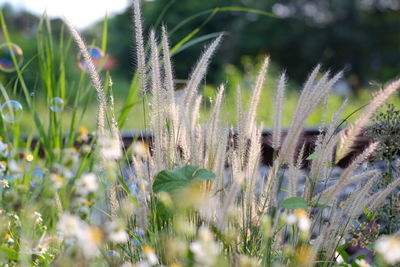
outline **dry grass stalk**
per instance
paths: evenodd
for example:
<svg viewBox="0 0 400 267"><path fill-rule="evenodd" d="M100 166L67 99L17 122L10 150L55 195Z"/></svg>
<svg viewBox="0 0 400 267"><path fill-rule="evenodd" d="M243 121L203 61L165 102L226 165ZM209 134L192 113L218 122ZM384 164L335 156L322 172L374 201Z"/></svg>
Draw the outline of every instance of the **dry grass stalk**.
<svg viewBox="0 0 400 267"><path fill-rule="evenodd" d="M373 115L400 87L400 78L388 84L383 90L378 91L362 113L360 117L346 129L343 129L340 134L340 141L337 148L336 153L336 163L345 156L351 151L355 138L360 134L362 129L368 122Z"/></svg>

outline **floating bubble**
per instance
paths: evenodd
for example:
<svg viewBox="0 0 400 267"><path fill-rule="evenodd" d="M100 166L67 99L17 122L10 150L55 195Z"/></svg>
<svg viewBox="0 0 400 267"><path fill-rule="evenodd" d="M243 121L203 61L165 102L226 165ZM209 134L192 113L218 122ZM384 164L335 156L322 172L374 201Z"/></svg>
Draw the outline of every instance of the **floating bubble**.
<svg viewBox="0 0 400 267"><path fill-rule="evenodd" d="M0 109L1 115L4 121L11 123L13 123L17 122L22 118L23 112L23 108L21 104L18 101L14 100L10 100L4 103L3 103Z"/></svg>
<svg viewBox="0 0 400 267"><path fill-rule="evenodd" d="M145 232L142 230L137 230L134 232L134 236L135 235L140 238L143 238L145 236Z"/></svg>
<svg viewBox="0 0 400 267"><path fill-rule="evenodd" d="M64 102L62 98L56 97L50 100L50 110L54 112L58 112L62 111L64 106Z"/></svg>
<svg viewBox="0 0 400 267"><path fill-rule="evenodd" d="M4 71L5 72L12 72L16 70L16 66L13 61L13 55L19 67L22 64L23 60L23 52L21 48L17 45L12 43L4 43L0 45L0 70Z"/></svg>
<svg viewBox="0 0 400 267"><path fill-rule="evenodd" d="M146 187L148 186L148 182L145 180L141 178L137 178L130 184L128 188L129 188L131 195L137 199L144 199L146 194Z"/></svg>
<svg viewBox="0 0 400 267"><path fill-rule="evenodd" d="M104 54L102 50L99 47L93 46L89 47L88 48L88 52L91 58L94 65L97 70L101 70L102 66L100 66L100 63L103 58L104 58ZM89 67L81 53L79 53L78 56L78 67L84 71L88 71L89 69Z"/></svg>
<svg viewBox="0 0 400 267"><path fill-rule="evenodd" d="M119 260L120 258L120 254L119 252L114 250L111 250L106 252L106 256L112 260Z"/></svg>
<svg viewBox="0 0 400 267"><path fill-rule="evenodd" d="M39 170L36 170L32 172L32 179L39 180L41 181L44 177L44 173L43 172Z"/></svg>
<svg viewBox="0 0 400 267"><path fill-rule="evenodd" d="M30 182L31 186L35 187L35 186L40 184L43 183L44 179L44 173L40 170L34 170L31 175L31 180Z"/></svg>
<svg viewBox="0 0 400 267"><path fill-rule="evenodd" d="M141 239L140 241L139 238L135 237L132 237L131 240L132 244L136 246L140 246L142 243Z"/></svg>

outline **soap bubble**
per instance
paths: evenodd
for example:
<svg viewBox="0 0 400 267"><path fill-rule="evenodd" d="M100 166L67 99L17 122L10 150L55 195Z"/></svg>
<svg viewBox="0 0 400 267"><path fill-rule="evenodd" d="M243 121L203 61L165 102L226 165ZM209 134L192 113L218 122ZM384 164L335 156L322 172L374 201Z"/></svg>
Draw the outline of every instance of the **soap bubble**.
<svg viewBox="0 0 400 267"><path fill-rule="evenodd" d="M88 52L96 69L99 70L101 70L102 66L100 66L100 61L104 58L104 54L102 50L99 47L93 46L89 47L88 48ZM89 69L89 67L84 58L81 52L78 55L78 67L84 71L88 71Z"/></svg>
<svg viewBox="0 0 400 267"><path fill-rule="evenodd" d="M30 182L31 186L36 187L34 186L39 185L44 182L44 173L40 170L34 170L31 175L31 180Z"/></svg>
<svg viewBox="0 0 400 267"><path fill-rule="evenodd" d="M12 59L12 55L14 55L16 61L19 67L22 63L23 59L23 52L21 48L17 45L12 43L4 43L0 45L0 70L4 71L5 72L12 72L16 70L16 67Z"/></svg>
<svg viewBox="0 0 400 267"><path fill-rule="evenodd" d="M119 260L120 258L120 254L119 252L114 250L109 250L111 251L107 251L106 254L106 255L109 259L114 261L115 260Z"/></svg>
<svg viewBox="0 0 400 267"><path fill-rule="evenodd" d="M4 121L11 123L13 123L17 122L22 118L23 112L23 108L21 104L18 101L14 100L10 100L4 103L3 103L0 109L1 115Z"/></svg>
<svg viewBox="0 0 400 267"><path fill-rule="evenodd" d="M50 110L54 112L58 112L62 111L64 106L64 102L62 98L56 97L50 100Z"/></svg>

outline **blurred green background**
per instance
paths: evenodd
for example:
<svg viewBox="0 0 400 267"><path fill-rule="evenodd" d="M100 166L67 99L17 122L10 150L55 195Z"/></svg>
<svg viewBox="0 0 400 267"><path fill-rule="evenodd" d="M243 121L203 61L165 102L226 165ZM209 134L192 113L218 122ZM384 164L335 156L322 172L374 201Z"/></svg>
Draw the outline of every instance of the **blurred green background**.
<svg viewBox="0 0 400 267"><path fill-rule="evenodd" d="M172 46L178 42L197 27L201 26L200 30L193 38L194 44L173 54L174 70L178 89L182 87L192 68L205 45L219 33L224 33L224 39L213 60L202 90L206 97L204 108L205 113L215 93L217 86L221 83L226 83L228 90L224 108L226 117L230 123L234 122L234 98L236 85L240 85L244 90L244 98L247 99L262 57L267 54L271 56L272 64L258 115L266 127L270 126L272 101L279 74L285 70L289 79L289 88L284 119L284 124L288 124L300 89L308 74L318 63L322 64L325 70L344 71L344 79L337 84L334 89L335 94L328 100L328 107L323 107L310 118L309 125L314 126L329 118L330 114L340 106L345 97L351 97L351 101L345 112L346 115L366 103L371 91L379 89L386 82L400 75L400 2L396 0L321 0L317 1L301 0L268 1L244 0L240 1L216 0L201 1L193 0L179 1L163 0L143 1L143 14L146 31L153 28L157 30L162 23L168 27ZM128 92L131 80L135 70L135 56L131 9L127 9L124 13L108 18L107 58L105 67L110 73L113 80L117 112ZM19 45L24 51L25 63L30 62L24 71L24 77L33 97L40 102L42 91L42 82L37 71L37 31L40 18L26 12L16 11L9 6L2 7L13 42ZM76 56L74 52L67 58L68 63L66 72L70 94L74 94L74 87L78 85L81 73L77 67ZM88 44L101 45L103 23L101 22L85 30L83 34ZM14 84L16 74L0 72L0 80L6 88L18 96L18 85ZM229 6L250 8L271 13L271 16L247 12L222 11L210 15L215 8ZM133 112L137 114L128 120L125 129L143 129L143 121L141 117L141 107L135 107ZM53 37L57 40L64 34L61 20L56 19L51 21ZM81 123L92 129L95 127L94 112L87 112ZM96 104L94 93L88 109L95 111ZM71 51L77 51L69 38L65 45L72 45ZM392 101L399 107L399 94ZM46 113L47 109L38 105L39 112ZM66 99L65 113L68 113L68 99ZM3 32L0 32L0 42L4 40ZM25 118L25 123L29 124L29 119Z"/></svg>

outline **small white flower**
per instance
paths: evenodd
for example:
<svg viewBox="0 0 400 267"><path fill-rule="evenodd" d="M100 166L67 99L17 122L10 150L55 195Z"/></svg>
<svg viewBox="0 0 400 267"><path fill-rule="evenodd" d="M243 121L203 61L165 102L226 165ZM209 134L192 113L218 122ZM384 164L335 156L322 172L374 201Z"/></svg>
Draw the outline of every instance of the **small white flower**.
<svg viewBox="0 0 400 267"><path fill-rule="evenodd" d="M221 245L214 241L212 234L207 227L202 227L199 229L198 240L190 243L190 250L194 253L196 263L201 266L214 266L221 251Z"/></svg>
<svg viewBox="0 0 400 267"><path fill-rule="evenodd" d="M359 267L371 267L371 265L364 259L356 259L355 261L356 265L357 263Z"/></svg>
<svg viewBox="0 0 400 267"><path fill-rule="evenodd" d="M295 214L291 213L290 215L289 213L285 219L286 223L289 225L294 225L297 221L297 216Z"/></svg>
<svg viewBox="0 0 400 267"><path fill-rule="evenodd" d="M150 266L154 265L158 263L158 259L155 253L154 249L148 246L144 246L143 249L143 253L146 257L147 261Z"/></svg>
<svg viewBox="0 0 400 267"><path fill-rule="evenodd" d="M137 155L138 156L144 158L148 156L149 154L149 148L146 143L142 142L134 142L132 145L132 150L133 154Z"/></svg>
<svg viewBox="0 0 400 267"><path fill-rule="evenodd" d="M81 195L85 195L89 193L96 192L98 188L98 184L96 175L92 173L87 173L89 174L85 174L78 180L77 185L77 193Z"/></svg>
<svg viewBox="0 0 400 267"><path fill-rule="evenodd" d="M13 218L18 221L20 220L19 216L17 214L11 213L7 213L7 215Z"/></svg>
<svg viewBox="0 0 400 267"><path fill-rule="evenodd" d="M57 224L57 227L58 233L59 231L63 238L73 238L80 235L83 229L82 230L83 223L80 219L80 218L74 215L71 215L67 213L64 213Z"/></svg>
<svg viewBox="0 0 400 267"><path fill-rule="evenodd" d="M342 256L337 252L335 252L336 261L339 265L340 264L344 263L344 260Z"/></svg>
<svg viewBox="0 0 400 267"><path fill-rule="evenodd" d="M376 251L383 256L384 260L389 264L394 264L400 262L400 239L399 239L395 237L381 237L376 241L375 248Z"/></svg>
<svg viewBox="0 0 400 267"><path fill-rule="evenodd" d="M3 190L5 188L9 188L9 184L7 179L3 179L2 178L1 183Z"/></svg>
<svg viewBox="0 0 400 267"><path fill-rule="evenodd" d="M106 230L108 238L111 242L118 243L125 243L127 242L129 237L125 230L122 227L122 225L120 225L116 222L111 222L106 226Z"/></svg>
<svg viewBox="0 0 400 267"><path fill-rule="evenodd" d="M36 218L36 222L37 224L41 224L43 221L41 213L35 211L34 214Z"/></svg>
<svg viewBox="0 0 400 267"><path fill-rule="evenodd" d="M300 231L304 232L308 232L310 230L311 226L311 220L307 217L302 217L298 219L298 226L300 230Z"/></svg>
<svg viewBox="0 0 400 267"><path fill-rule="evenodd" d="M42 256L46 254L48 250L48 248L40 245L38 245L34 250L34 252L38 255L42 255Z"/></svg>
<svg viewBox="0 0 400 267"><path fill-rule="evenodd" d="M6 239L8 243L14 243L15 241L10 234L6 234L5 236L5 240Z"/></svg>
<svg viewBox="0 0 400 267"><path fill-rule="evenodd" d="M125 230L120 230L109 234L109 236L108 237L111 242L118 243L126 243L129 237Z"/></svg>
<svg viewBox="0 0 400 267"><path fill-rule="evenodd" d="M11 160L11 162L10 160L8 164L10 171L10 172L14 173L18 173L22 172L22 169L21 168L15 160Z"/></svg>
<svg viewBox="0 0 400 267"><path fill-rule="evenodd" d="M7 157L9 153L9 149L8 144L4 143L1 140L0 143L0 155L4 157Z"/></svg>
<svg viewBox="0 0 400 267"><path fill-rule="evenodd" d="M63 185L64 182L62 181L64 180L62 176L60 174L56 173L52 173L51 175L50 173L50 178L53 182L54 186L56 189L60 189Z"/></svg>
<svg viewBox="0 0 400 267"><path fill-rule="evenodd" d="M82 233L78 236L77 237L79 246L81 247L85 257L88 258L92 258L100 254L99 248L103 240L103 234L101 230L99 228L95 227L89 226L86 224L81 228L83 228Z"/></svg>
<svg viewBox="0 0 400 267"><path fill-rule="evenodd" d="M294 213L289 214L286 218L286 223L289 225L294 225L296 222L300 231L304 232L308 232L310 230L311 226L311 221L308 216L306 211L302 209L298 209L294 210Z"/></svg>
<svg viewBox="0 0 400 267"><path fill-rule="evenodd" d="M0 174L4 173L6 170L7 164L6 166L7 163L3 161L1 161L0 164Z"/></svg>
<svg viewBox="0 0 400 267"><path fill-rule="evenodd" d="M117 160L121 158L122 157L122 153L121 144L119 138L100 137L98 141L100 155L103 159L108 160Z"/></svg>

